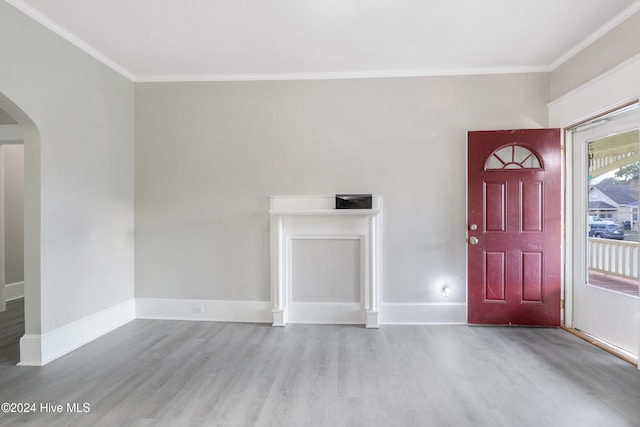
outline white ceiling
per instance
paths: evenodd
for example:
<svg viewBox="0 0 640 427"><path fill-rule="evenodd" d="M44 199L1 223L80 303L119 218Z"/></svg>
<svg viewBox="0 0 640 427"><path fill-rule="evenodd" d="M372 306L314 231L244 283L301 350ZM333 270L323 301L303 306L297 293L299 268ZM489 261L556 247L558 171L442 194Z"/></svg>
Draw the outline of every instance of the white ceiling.
<svg viewBox="0 0 640 427"><path fill-rule="evenodd" d="M640 0L275 0L6 0L10 3L131 79L137 81L212 80L431 75L534 71L548 71L560 64L574 53L640 8Z"/></svg>

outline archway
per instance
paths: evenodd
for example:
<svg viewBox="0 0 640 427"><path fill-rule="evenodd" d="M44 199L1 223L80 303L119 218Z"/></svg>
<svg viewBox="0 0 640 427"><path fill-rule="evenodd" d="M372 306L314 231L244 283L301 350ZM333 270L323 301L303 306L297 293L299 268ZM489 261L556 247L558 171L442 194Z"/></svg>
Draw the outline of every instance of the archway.
<svg viewBox="0 0 640 427"><path fill-rule="evenodd" d="M24 293L25 315L25 333L20 342L20 364L26 365L39 364L41 357L40 341L39 337L41 333L41 309L40 238L41 187L40 178L40 134L36 125L29 115L0 91L0 108L9 114L20 126L23 133L24 145Z"/></svg>

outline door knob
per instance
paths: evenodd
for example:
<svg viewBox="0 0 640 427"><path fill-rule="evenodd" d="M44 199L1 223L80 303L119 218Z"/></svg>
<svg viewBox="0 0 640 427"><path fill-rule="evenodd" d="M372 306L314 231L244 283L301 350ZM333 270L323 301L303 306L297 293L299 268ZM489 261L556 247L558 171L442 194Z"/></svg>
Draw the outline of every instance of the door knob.
<svg viewBox="0 0 640 427"><path fill-rule="evenodd" d="M476 237L470 237L469 239L469 243L472 245L477 245L479 241Z"/></svg>
<svg viewBox="0 0 640 427"><path fill-rule="evenodd" d="M476 224L470 224L469 226L469 230L474 231L478 229L476 228L478 228Z"/></svg>

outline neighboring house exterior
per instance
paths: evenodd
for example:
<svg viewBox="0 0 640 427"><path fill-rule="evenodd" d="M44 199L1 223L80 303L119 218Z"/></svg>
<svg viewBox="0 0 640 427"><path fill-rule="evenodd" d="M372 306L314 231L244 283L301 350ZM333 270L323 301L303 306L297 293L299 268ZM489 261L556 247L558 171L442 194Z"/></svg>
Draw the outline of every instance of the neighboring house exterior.
<svg viewBox="0 0 640 427"><path fill-rule="evenodd" d="M636 224L637 220L638 198L638 186L633 184L612 183L593 185L589 189L589 214L598 216L604 219L609 219L622 226L625 221L631 221L632 226Z"/></svg>

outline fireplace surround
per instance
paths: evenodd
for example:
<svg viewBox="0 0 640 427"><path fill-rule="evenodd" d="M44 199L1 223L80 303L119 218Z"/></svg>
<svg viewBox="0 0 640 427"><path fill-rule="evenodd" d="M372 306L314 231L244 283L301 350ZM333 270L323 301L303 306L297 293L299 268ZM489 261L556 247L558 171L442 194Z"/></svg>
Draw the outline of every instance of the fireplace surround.
<svg viewBox="0 0 640 427"><path fill-rule="evenodd" d="M335 209L335 196L272 196L270 202L270 225L271 245L270 254L272 303L273 301L273 326L285 326L288 322L313 323L356 323L363 324L368 328L378 328L381 286L382 246L382 196L372 196L372 209ZM292 280L292 267L293 247L292 242L297 239L312 240L331 239L329 240L350 239L360 241L360 287L362 298L359 303L300 303L292 300L292 293L296 285Z"/></svg>

